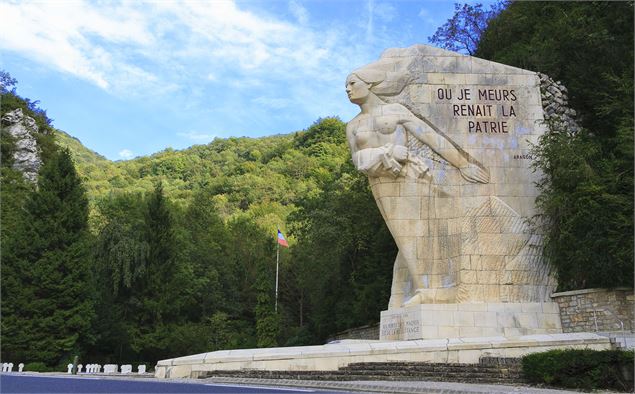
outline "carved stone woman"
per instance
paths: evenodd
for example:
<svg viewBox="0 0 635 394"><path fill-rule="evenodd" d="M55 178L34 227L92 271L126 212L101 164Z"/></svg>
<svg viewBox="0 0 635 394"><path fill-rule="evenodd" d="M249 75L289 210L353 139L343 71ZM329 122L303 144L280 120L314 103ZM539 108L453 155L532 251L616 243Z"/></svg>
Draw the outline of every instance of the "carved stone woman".
<svg viewBox="0 0 635 394"><path fill-rule="evenodd" d="M453 234L449 224L459 206L459 197L451 186L458 182L489 183L489 172L448 138L435 130L425 121L414 114L402 104L387 102L382 98L397 95L404 87L408 76L404 73L388 73L382 64L372 64L350 74L346 81L346 91L350 101L360 106L361 112L348 123L346 133L354 164L357 169L367 174L378 206L397 244L399 251L394 267L392 292L389 309L426 303L446 303L455 302L456 295L458 262L452 260L460 255L460 233ZM431 172L431 165L437 168Z"/></svg>

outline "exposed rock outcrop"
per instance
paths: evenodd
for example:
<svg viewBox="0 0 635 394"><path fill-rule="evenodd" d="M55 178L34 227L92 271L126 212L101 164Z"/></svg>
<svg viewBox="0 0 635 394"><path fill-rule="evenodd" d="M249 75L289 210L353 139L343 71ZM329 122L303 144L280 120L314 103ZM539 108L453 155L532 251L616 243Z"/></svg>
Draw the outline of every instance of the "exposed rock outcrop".
<svg viewBox="0 0 635 394"><path fill-rule="evenodd" d="M42 164L37 143L35 136L38 131L38 126L33 118L24 115L22 109L17 109L2 115L2 126L11 136L15 138L15 151L13 157L13 168L23 173L24 177L29 181L35 183L37 180L38 172Z"/></svg>
<svg viewBox="0 0 635 394"><path fill-rule="evenodd" d="M567 131L568 133L575 134L581 129L575 119L577 115L576 111L568 106L567 88L559 81L555 81L546 74L538 73L540 80L540 88L545 120L549 125L552 132Z"/></svg>

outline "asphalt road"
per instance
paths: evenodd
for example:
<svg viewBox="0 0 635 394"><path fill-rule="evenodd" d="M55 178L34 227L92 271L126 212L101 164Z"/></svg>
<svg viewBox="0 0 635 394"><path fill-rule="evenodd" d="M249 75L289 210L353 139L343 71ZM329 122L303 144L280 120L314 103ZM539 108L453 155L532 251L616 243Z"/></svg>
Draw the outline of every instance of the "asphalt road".
<svg viewBox="0 0 635 394"><path fill-rule="evenodd" d="M328 392L308 389L263 387L251 386L241 386L218 384L195 384L147 381L118 380L112 379L65 377L47 377L1 374L0 379L0 393L263 393L267 394L280 393L288 394L293 393L310 393L315 392L324 393Z"/></svg>

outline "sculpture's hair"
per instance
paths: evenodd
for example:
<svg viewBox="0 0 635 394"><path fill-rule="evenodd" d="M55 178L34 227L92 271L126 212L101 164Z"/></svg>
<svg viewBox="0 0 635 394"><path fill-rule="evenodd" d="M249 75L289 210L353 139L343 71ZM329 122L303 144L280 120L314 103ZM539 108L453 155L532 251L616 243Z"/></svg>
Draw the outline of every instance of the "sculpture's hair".
<svg viewBox="0 0 635 394"><path fill-rule="evenodd" d="M404 64L402 59L387 58L374 62L359 69L353 71L350 75L355 75L361 80L370 85L370 91L381 97L398 95L403 90L410 80L410 75L407 70L408 64Z"/></svg>
<svg viewBox="0 0 635 394"><path fill-rule="evenodd" d="M364 82L371 85L371 88L376 86L380 83L386 81L386 74L384 71L375 69L367 68L362 68L352 72L351 74L355 75Z"/></svg>

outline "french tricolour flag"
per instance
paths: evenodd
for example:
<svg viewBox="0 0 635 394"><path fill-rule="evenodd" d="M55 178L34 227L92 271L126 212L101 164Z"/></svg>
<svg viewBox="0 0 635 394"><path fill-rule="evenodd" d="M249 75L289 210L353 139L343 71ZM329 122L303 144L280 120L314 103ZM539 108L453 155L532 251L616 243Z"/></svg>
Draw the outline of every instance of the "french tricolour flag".
<svg viewBox="0 0 635 394"><path fill-rule="evenodd" d="M285 247L288 247L288 243L284 236L283 235L279 229L277 232L277 243Z"/></svg>

